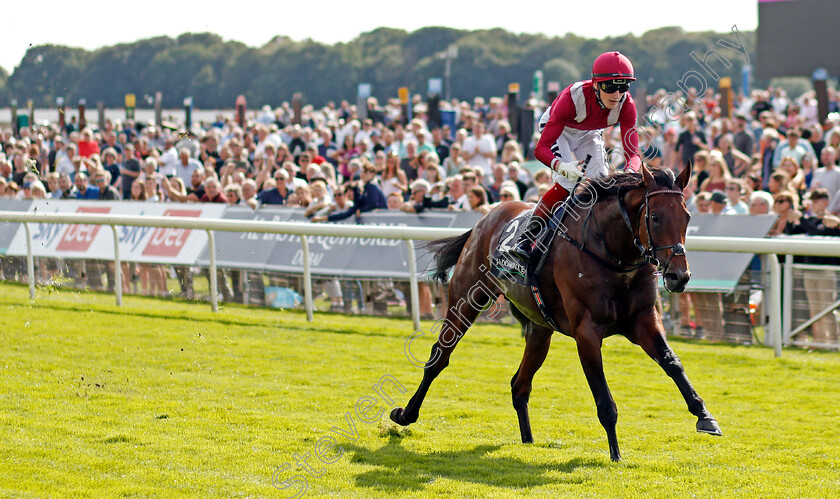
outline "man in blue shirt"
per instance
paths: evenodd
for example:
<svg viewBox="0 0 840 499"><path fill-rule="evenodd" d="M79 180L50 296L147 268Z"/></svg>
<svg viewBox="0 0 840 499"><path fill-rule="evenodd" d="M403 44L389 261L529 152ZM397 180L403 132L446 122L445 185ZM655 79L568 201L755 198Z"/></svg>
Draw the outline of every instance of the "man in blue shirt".
<svg viewBox="0 0 840 499"><path fill-rule="evenodd" d="M76 199L91 199L98 200L100 191L97 187L89 186L87 174L84 172L78 171L75 176L75 185L77 189L76 195Z"/></svg>
<svg viewBox="0 0 840 499"><path fill-rule="evenodd" d="M358 216L362 213L378 209L387 209L387 201L381 189L375 180L376 176L375 166L369 163L365 163L362 168L361 179L362 188L360 189L358 184L353 184L353 196L354 206L342 211L333 213L327 216L325 220L324 217L313 217L312 221L316 222L320 221L338 221L346 219L354 215Z"/></svg>
<svg viewBox="0 0 840 499"><path fill-rule="evenodd" d="M278 168L274 175L276 186L272 188L266 189L261 192L257 195L257 199L261 205L285 205L287 198L294 191L288 187L289 181L289 174L284 170Z"/></svg>

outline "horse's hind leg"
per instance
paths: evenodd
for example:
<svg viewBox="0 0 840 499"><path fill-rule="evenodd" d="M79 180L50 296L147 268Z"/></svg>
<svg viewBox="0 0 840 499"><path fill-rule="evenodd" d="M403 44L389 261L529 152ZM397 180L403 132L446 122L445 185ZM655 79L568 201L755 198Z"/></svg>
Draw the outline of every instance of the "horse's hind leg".
<svg viewBox="0 0 840 499"><path fill-rule="evenodd" d="M432 348L429 360L425 363L423 378L416 392L411 398L405 408L395 408L390 414L391 420L400 425L408 425L415 422L418 418L420 408L431 384L444 368L448 366L450 355L462 337L478 315L496 299L496 295L491 293L487 287L473 281L473 286L460 285L455 283L454 277L448 293L448 302L450 306L444 318L436 323L432 333L438 333L438 339ZM459 279L458 282L469 282L465 279Z"/></svg>
<svg viewBox="0 0 840 499"><path fill-rule="evenodd" d="M716 420L707 409L703 400L697 393L688 379L680 360L667 343L664 328L656 315L652 313L651 315L643 318L638 321L635 328L635 335L629 339L639 346L664 369L667 375L673 379L685 400L690 412L698 418L696 426L697 431L718 436L723 435Z"/></svg>
<svg viewBox="0 0 840 499"><path fill-rule="evenodd" d="M533 443L533 439L529 417L528 404L534 375L539 370L545 359L550 346L551 336L553 332L550 328L539 326L525 318L526 322L522 323L526 338L525 350L519 367L511 381L512 402L518 418L521 436L523 443ZM513 313L519 320L519 315ZM515 310L512 304L510 309Z"/></svg>

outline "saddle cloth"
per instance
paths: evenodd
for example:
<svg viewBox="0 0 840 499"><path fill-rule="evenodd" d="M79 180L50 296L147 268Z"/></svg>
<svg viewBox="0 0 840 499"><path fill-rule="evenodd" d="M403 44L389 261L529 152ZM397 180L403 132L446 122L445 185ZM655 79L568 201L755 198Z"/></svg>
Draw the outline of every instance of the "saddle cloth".
<svg viewBox="0 0 840 499"><path fill-rule="evenodd" d="M493 275L498 278L508 280L517 284L524 285L528 285L528 269L519 258L515 257L511 253L516 243L521 235L527 227L527 223L534 209L530 209L522 212L507 223L503 229L497 246L491 260L491 267Z"/></svg>

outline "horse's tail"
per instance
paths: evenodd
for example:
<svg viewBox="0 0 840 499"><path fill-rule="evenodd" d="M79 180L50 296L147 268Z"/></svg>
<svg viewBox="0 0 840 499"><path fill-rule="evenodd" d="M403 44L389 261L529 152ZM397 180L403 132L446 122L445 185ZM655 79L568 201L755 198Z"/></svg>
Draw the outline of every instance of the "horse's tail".
<svg viewBox="0 0 840 499"><path fill-rule="evenodd" d="M423 248L433 254L434 260L434 266L432 269L431 279L443 283L448 282L448 270L455 266L465 245L471 234L472 230L470 230L458 236L430 241L423 244Z"/></svg>

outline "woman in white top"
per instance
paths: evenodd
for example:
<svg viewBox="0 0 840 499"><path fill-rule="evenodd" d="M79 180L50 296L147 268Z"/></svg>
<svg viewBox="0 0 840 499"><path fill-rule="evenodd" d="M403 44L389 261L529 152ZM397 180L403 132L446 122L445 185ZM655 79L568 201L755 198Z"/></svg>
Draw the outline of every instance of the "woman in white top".
<svg viewBox="0 0 840 499"><path fill-rule="evenodd" d="M404 194L408 187L407 177L405 173L399 166L399 155L395 152L389 152L386 159L385 168L381 175L381 188L386 199L393 193Z"/></svg>

